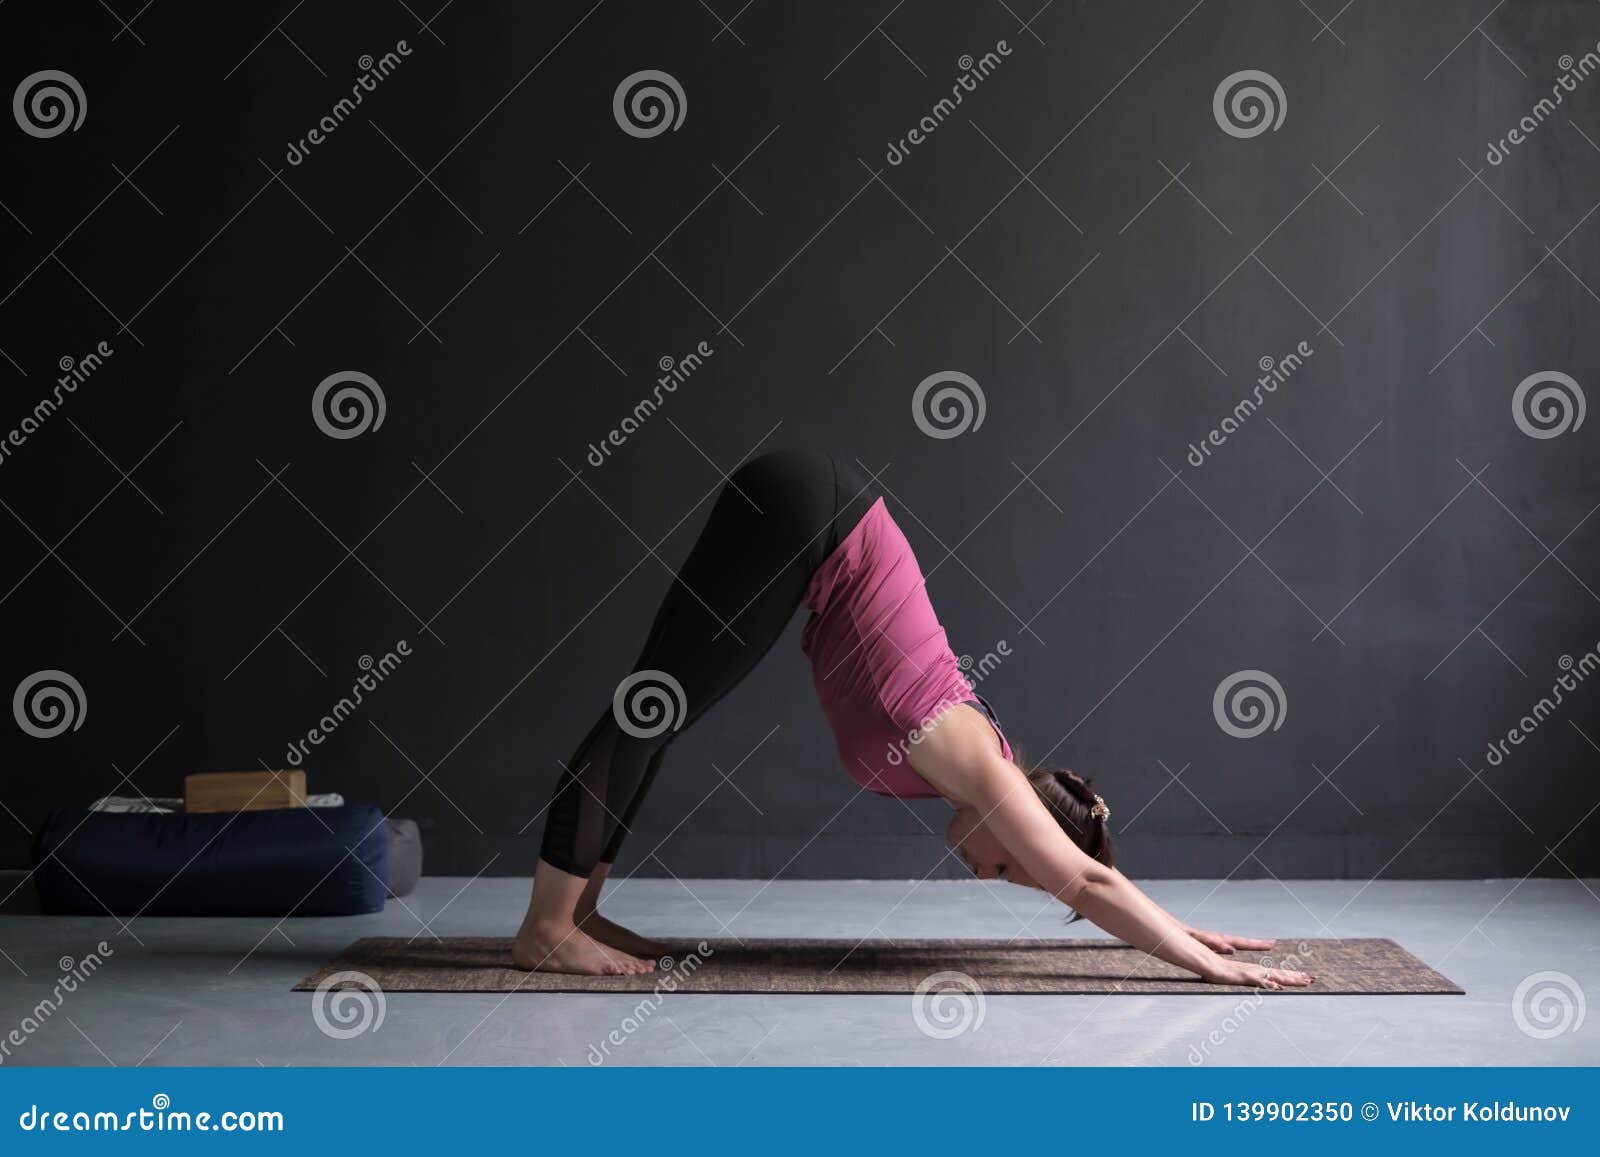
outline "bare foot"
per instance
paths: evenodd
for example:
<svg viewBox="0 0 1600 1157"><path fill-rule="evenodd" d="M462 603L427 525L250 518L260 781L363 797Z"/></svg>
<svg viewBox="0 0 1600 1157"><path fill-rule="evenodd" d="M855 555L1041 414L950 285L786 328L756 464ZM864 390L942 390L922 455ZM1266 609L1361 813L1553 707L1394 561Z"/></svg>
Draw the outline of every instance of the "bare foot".
<svg viewBox="0 0 1600 1157"><path fill-rule="evenodd" d="M513 959L519 969L590 975L628 975L648 972L654 969L654 961L640 958L597 941L573 925L555 929L524 925L513 942Z"/></svg>
<svg viewBox="0 0 1600 1157"><path fill-rule="evenodd" d="M578 917L578 924L591 938L606 946L637 957L658 959L671 953L672 949L662 942L649 939L611 921L595 911Z"/></svg>

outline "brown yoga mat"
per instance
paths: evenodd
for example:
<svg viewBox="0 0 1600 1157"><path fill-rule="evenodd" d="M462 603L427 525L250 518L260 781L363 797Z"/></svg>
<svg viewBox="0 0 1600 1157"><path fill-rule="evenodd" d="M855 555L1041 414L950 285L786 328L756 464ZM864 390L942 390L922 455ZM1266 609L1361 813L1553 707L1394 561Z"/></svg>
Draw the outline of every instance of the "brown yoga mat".
<svg viewBox="0 0 1600 1157"><path fill-rule="evenodd" d="M652 992L799 994L910 994L931 983L936 989L973 982L986 994L1212 994L1258 990L1206 984L1175 967L1117 942L1102 940L718 940L674 943L670 966L635 976L579 976L516 970L512 963L509 940L501 938L398 939L366 937L296 985L295 991L313 991L340 972L363 975L340 977L331 988L376 986L384 992ZM1318 978L1309 988L1276 991L1317 995L1462 994L1463 990L1388 939L1315 939L1280 942L1272 953L1239 953L1237 959L1308 971Z"/></svg>

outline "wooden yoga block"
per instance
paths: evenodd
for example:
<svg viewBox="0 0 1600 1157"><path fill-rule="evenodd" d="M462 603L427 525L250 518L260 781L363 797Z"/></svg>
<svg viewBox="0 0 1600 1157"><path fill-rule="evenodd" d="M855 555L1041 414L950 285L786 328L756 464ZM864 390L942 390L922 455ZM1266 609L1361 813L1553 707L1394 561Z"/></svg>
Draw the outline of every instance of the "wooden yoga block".
<svg viewBox="0 0 1600 1157"><path fill-rule="evenodd" d="M306 778L304 770L201 773L188 775L185 779L184 811L192 813L208 813L267 810L306 806Z"/></svg>

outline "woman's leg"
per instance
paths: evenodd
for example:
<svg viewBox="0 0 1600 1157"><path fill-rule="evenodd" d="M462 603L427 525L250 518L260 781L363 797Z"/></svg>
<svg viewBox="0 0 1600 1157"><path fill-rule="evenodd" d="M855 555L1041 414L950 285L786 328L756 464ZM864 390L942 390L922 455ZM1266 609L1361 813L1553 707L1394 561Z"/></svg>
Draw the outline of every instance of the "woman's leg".
<svg viewBox="0 0 1600 1157"><path fill-rule="evenodd" d="M719 496L706 526L664 600L630 678L640 678L638 687L682 688L681 699L672 690L652 704L668 714L636 717L624 696L598 719L563 773L548 811L533 899L517 941L516 960L521 967L573 971L638 970L642 965L630 955L607 952L576 925L579 908L599 864L613 862L671 740L741 681L780 636L800 603L812 573L864 511L864 495L842 494L831 461L824 455L783 453L760 457L738 470Z"/></svg>
<svg viewBox="0 0 1600 1157"><path fill-rule="evenodd" d="M636 933L609 920L598 911L598 901L613 864L603 860L589 875L585 887L576 904L574 922L581 931L602 945L641 959L656 959L671 952L670 946Z"/></svg>

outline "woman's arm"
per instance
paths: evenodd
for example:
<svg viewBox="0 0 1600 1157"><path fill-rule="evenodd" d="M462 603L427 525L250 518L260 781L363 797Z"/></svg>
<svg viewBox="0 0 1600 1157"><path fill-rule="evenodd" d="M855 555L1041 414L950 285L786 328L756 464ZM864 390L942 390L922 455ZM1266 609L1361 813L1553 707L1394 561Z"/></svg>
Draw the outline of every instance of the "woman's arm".
<svg viewBox="0 0 1600 1157"><path fill-rule="evenodd" d="M1254 983L1245 976L1248 968L1219 955L1197 941L1184 925L1155 903L1120 872L1089 858L1067 837L1028 784L1020 770L1005 760L992 760L970 777L976 797L973 802L986 817L985 823L1041 888L1116 937L1158 958L1218 983ZM1262 987L1278 987L1280 983L1263 974Z"/></svg>
<svg viewBox="0 0 1600 1157"><path fill-rule="evenodd" d="M989 830L1009 851L1034 883L1107 931L1135 947L1213 982L1274 988L1305 986L1313 979L1306 974L1232 961L1202 944L1187 926L1170 916L1122 874L1088 857L1060 828L1016 766L993 750L992 732L986 737L956 720L931 732L909 752L914 769L948 797L976 808Z"/></svg>

